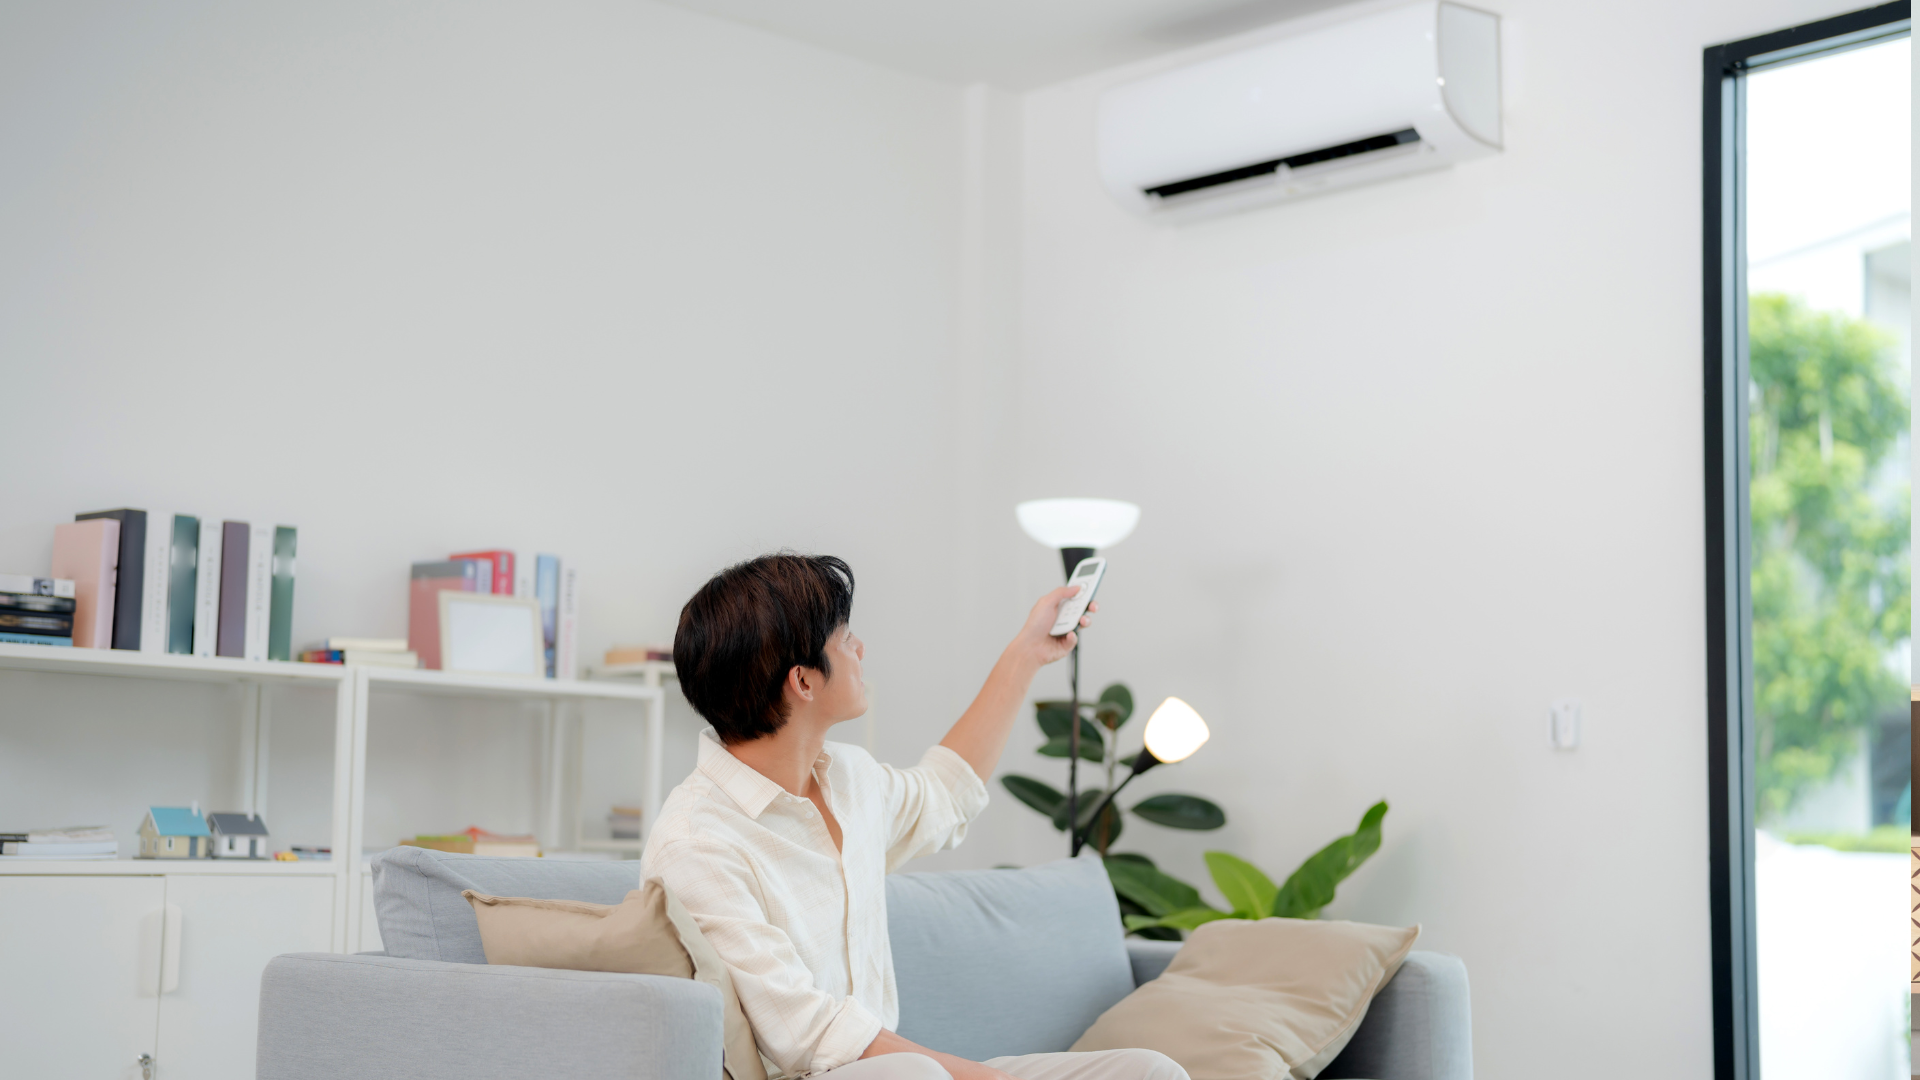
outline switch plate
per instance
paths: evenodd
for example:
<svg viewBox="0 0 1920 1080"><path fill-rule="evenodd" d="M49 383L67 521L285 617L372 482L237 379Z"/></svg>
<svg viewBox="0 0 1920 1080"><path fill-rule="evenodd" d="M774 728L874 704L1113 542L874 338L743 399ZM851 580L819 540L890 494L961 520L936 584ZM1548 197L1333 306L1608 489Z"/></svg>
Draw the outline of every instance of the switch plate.
<svg viewBox="0 0 1920 1080"><path fill-rule="evenodd" d="M1553 702L1550 712L1550 741L1555 749L1567 751L1576 749L1580 743L1581 711L1580 702L1572 699L1561 699Z"/></svg>

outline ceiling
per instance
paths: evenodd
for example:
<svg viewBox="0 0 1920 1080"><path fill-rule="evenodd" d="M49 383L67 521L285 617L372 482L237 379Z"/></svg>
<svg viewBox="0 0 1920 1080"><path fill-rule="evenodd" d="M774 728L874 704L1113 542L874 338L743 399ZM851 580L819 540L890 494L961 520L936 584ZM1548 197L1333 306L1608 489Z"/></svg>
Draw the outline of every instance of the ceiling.
<svg viewBox="0 0 1920 1080"><path fill-rule="evenodd" d="M762 28L773 33L900 70L955 84L984 82L1015 90L1033 88L1333 6L1340 0L965 0L934 3L927 0L667 0L677 6Z"/></svg>

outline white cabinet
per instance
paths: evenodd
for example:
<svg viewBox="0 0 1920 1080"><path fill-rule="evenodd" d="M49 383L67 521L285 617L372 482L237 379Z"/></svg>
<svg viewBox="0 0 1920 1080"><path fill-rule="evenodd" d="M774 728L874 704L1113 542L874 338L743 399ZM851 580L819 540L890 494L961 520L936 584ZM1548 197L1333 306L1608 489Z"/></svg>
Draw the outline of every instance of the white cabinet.
<svg viewBox="0 0 1920 1080"><path fill-rule="evenodd" d="M165 881L158 877L0 877L0 911L5 913L5 927L0 929L0 1016L10 1017L0 1057L6 1077L83 1077L107 1080L139 1080L138 1058L155 1050Z"/></svg>
<svg viewBox="0 0 1920 1080"><path fill-rule="evenodd" d="M244 1080L254 1075L260 977L269 959L282 953L330 951L335 889L332 876L287 877L192 875L166 878L167 928L178 932L167 942L162 969L170 975L177 964L177 978L160 997L155 1080Z"/></svg>

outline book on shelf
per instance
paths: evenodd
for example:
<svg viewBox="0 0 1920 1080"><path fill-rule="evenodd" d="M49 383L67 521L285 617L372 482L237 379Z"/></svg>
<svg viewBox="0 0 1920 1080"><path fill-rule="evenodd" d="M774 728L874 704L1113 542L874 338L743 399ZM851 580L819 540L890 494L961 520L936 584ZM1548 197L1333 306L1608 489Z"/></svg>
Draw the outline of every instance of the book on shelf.
<svg viewBox="0 0 1920 1080"><path fill-rule="evenodd" d="M198 566L196 578L192 656L213 657L218 653L218 631L224 528L220 521L210 518L200 520L197 553Z"/></svg>
<svg viewBox="0 0 1920 1080"><path fill-rule="evenodd" d="M297 528L281 525L273 529L270 568L270 612L266 655L268 659L285 661L291 659L292 621L297 540Z"/></svg>
<svg viewBox="0 0 1920 1080"><path fill-rule="evenodd" d="M77 604L75 599L36 592L0 592L0 642L49 646L69 647L73 644L72 627Z"/></svg>
<svg viewBox="0 0 1920 1080"><path fill-rule="evenodd" d="M67 843L20 841L9 841L0 843L0 855L27 858L73 859L78 858L113 858L117 856L118 846L116 841L110 840L102 842L79 842Z"/></svg>
<svg viewBox="0 0 1920 1080"><path fill-rule="evenodd" d="M224 521L221 526L222 531L216 656L245 659L247 639L247 590L250 565L249 548L252 531L247 522Z"/></svg>
<svg viewBox="0 0 1920 1080"><path fill-rule="evenodd" d="M322 642L310 647L315 650L357 650L391 652L408 652L408 641L404 638L329 637Z"/></svg>
<svg viewBox="0 0 1920 1080"><path fill-rule="evenodd" d="M159 521L169 539L167 553L166 652L179 655L193 655L200 528L199 518L184 514L172 514L170 520L164 515Z"/></svg>
<svg viewBox="0 0 1920 1080"><path fill-rule="evenodd" d="M451 560L477 560L488 564L489 571L487 591L494 595L515 595L516 565L515 552L504 549L489 549L489 550L452 554L447 557Z"/></svg>
<svg viewBox="0 0 1920 1080"><path fill-rule="evenodd" d="M561 584L556 624L554 679L571 680L578 678L578 592L576 567L570 561L563 564L561 571Z"/></svg>
<svg viewBox="0 0 1920 1080"><path fill-rule="evenodd" d="M419 667L419 657L415 652L407 650L329 649L308 649L300 653L298 659L304 662L414 669Z"/></svg>
<svg viewBox="0 0 1920 1080"><path fill-rule="evenodd" d="M561 568L561 560L555 555L541 554L536 557L535 596L540 609L545 650L546 674L551 679L555 674Z"/></svg>
<svg viewBox="0 0 1920 1080"><path fill-rule="evenodd" d="M536 838L531 835L514 835L498 834L476 827L471 827L462 833L450 834L423 834L399 841L402 846L412 846L450 852L502 857L539 857L542 852Z"/></svg>
<svg viewBox="0 0 1920 1080"><path fill-rule="evenodd" d="M0 833L0 858L80 860L85 859L114 859L118 851L117 841L110 830L98 825L46 830L31 830L26 832Z"/></svg>
<svg viewBox="0 0 1920 1080"><path fill-rule="evenodd" d="M472 592L488 592L491 584L491 566L479 560L444 560L413 564L410 571L408 647L419 656L422 667L434 670L441 669L438 592L449 590ZM486 587L482 587L482 574L486 575Z"/></svg>
<svg viewBox="0 0 1920 1080"><path fill-rule="evenodd" d="M141 650L147 545L147 513L143 510L122 508L75 515L75 522L109 519L119 522L116 581L113 612L112 649Z"/></svg>
<svg viewBox="0 0 1920 1080"><path fill-rule="evenodd" d="M71 599L77 596L75 582L69 579L13 574L0 574L0 592Z"/></svg>
<svg viewBox="0 0 1920 1080"><path fill-rule="evenodd" d="M248 529L248 545L243 658L257 661L266 659L271 610L271 585L273 530L272 525L250 525Z"/></svg>
<svg viewBox="0 0 1920 1080"><path fill-rule="evenodd" d="M109 649L113 643L116 578L119 556L121 522L109 516L56 525L50 576L59 579L71 579L75 584L74 646Z"/></svg>
<svg viewBox="0 0 1920 1080"><path fill-rule="evenodd" d="M603 665L609 667L652 662L662 662L671 663L673 659L671 647L654 645L618 645L608 648L603 656Z"/></svg>
<svg viewBox="0 0 1920 1080"><path fill-rule="evenodd" d="M514 575L512 596L523 598L537 597L536 584L537 556L526 552L514 552Z"/></svg>

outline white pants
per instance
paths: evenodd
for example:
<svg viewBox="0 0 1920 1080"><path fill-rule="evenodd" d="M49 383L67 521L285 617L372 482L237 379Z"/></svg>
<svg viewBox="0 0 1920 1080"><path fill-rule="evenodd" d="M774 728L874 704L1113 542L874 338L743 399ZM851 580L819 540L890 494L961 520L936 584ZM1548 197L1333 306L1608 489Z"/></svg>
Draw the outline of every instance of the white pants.
<svg viewBox="0 0 1920 1080"><path fill-rule="evenodd" d="M1175 1061L1156 1051L1133 1049L1090 1052L1044 1053L991 1059L984 1063L1021 1080L1188 1080L1187 1074ZM951 1080L950 1074L933 1058L911 1053L895 1053L859 1060L819 1075L832 1080Z"/></svg>

